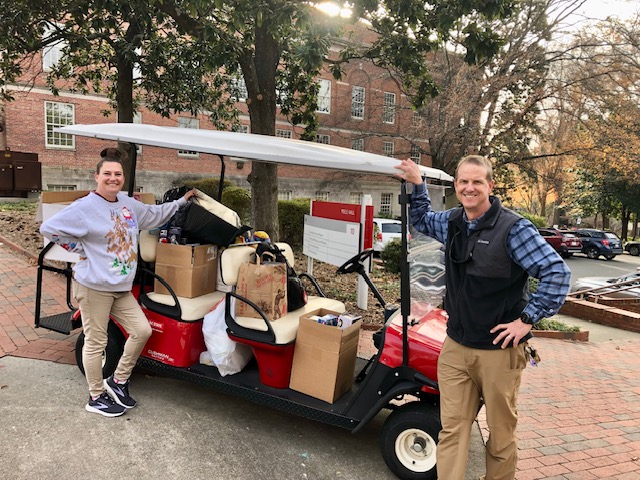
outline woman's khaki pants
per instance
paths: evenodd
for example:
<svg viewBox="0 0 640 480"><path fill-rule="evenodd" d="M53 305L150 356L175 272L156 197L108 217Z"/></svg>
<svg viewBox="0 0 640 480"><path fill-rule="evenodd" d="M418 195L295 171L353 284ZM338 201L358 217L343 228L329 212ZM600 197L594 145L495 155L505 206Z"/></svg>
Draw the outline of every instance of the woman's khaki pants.
<svg viewBox="0 0 640 480"><path fill-rule="evenodd" d="M526 364L523 343L512 349L484 350L465 347L447 337L438 360L438 381L441 399L440 405L442 426L437 449L437 464L438 478L442 480L464 480L470 442L471 429L478 412L481 397L485 403L487 421L490 433L486 448L486 480L511 480L515 477L517 458L517 439L516 435L517 415L516 405L522 372Z"/></svg>
<svg viewBox="0 0 640 480"><path fill-rule="evenodd" d="M108 338L107 331L110 315L124 328L128 335L121 358L114 373L115 378L122 381L127 381L130 376L139 356L152 332L150 325L134 296L129 292L106 292L95 290L74 282L75 296L81 310L83 327L85 338L82 355L86 378L89 385L89 390L92 397L98 396L104 391L102 369L102 356L107 344Z"/></svg>

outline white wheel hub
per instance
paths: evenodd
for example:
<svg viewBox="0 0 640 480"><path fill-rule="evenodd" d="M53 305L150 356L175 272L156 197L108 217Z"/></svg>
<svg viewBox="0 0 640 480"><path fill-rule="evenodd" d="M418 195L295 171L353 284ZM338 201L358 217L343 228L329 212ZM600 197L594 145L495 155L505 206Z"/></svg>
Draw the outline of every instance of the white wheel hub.
<svg viewBox="0 0 640 480"><path fill-rule="evenodd" d="M399 434L395 442L395 452L398 459L404 467L415 472L425 472L431 470L436 464L436 443L432 437L422 430L418 429L407 429Z"/></svg>

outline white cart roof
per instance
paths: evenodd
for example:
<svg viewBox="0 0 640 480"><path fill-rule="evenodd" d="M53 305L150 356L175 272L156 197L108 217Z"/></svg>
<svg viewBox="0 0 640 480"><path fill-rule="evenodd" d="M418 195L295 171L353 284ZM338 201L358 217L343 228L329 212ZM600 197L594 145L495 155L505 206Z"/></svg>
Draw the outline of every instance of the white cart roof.
<svg viewBox="0 0 640 480"><path fill-rule="evenodd" d="M102 139L183 150L193 151L274 163L367 173L392 175L398 172L393 166L398 164L399 160L380 155L312 142L280 138L269 136L223 131L169 127L139 124L111 123L107 124L82 125L80 124L58 128L57 132ZM453 181L453 177L441 170L420 165L423 175L432 179Z"/></svg>

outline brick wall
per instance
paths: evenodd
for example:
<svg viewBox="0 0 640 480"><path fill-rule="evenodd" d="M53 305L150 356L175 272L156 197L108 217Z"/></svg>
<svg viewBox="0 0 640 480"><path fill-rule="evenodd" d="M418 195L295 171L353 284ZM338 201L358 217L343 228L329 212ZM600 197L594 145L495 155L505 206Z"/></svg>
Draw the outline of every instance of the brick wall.
<svg viewBox="0 0 640 480"><path fill-rule="evenodd" d="M619 306L624 306L614 302L615 306L605 304L601 299L598 304L587 300L580 300L568 298L560 311L560 313L591 321L595 323L640 333L640 312L617 308Z"/></svg>

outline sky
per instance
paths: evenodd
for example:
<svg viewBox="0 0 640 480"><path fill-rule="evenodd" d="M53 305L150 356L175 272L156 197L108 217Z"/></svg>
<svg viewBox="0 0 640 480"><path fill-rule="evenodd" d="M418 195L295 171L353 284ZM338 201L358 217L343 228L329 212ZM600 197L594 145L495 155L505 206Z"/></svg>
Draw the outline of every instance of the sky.
<svg viewBox="0 0 640 480"><path fill-rule="evenodd" d="M586 21L602 20L610 16L615 16L621 19L625 19L633 16L640 8L640 2L637 0L586 0L583 4L577 11L574 17Z"/></svg>

